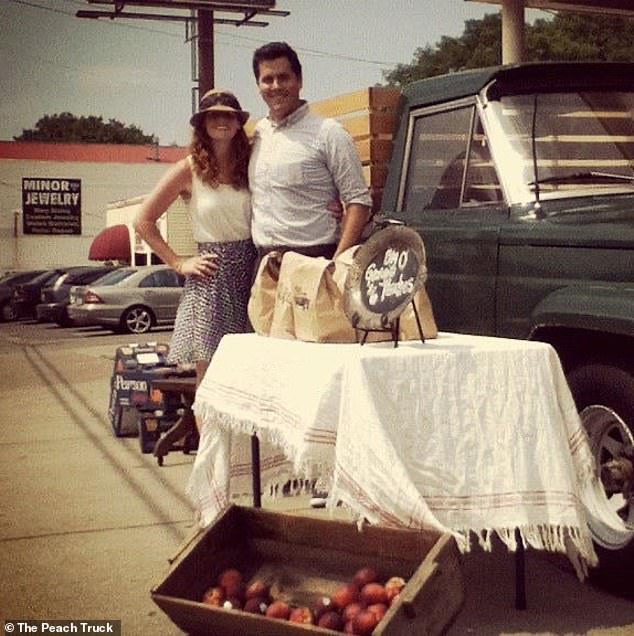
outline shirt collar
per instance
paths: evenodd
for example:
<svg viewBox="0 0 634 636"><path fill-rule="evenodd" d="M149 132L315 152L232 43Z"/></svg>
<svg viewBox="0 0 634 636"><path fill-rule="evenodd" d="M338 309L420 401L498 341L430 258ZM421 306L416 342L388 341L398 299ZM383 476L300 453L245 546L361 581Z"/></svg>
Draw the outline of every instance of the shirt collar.
<svg viewBox="0 0 634 636"><path fill-rule="evenodd" d="M285 118L278 122L274 121L270 116L267 116L273 128L284 127L291 125L299 121L307 114L309 109L309 105L306 100L301 100L300 105L296 110L291 113Z"/></svg>

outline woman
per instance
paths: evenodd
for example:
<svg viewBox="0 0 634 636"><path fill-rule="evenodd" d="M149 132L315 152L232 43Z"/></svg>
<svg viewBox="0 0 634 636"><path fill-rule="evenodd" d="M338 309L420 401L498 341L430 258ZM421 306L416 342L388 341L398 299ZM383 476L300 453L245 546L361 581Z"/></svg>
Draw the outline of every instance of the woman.
<svg viewBox="0 0 634 636"><path fill-rule="evenodd" d="M183 296L178 310L168 359L173 362L196 364L197 385L201 382L210 361L221 339L225 334L245 331L247 327L247 309L255 252L250 236L251 207L247 179L250 145L243 127L249 116L241 107L236 97L230 91L214 89L203 95L199 109L190 120L194 130L190 154L167 172L143 203L134 224L136 231L162 260L186 278ZM189 203L194 240L198 243L198 254L190 257L178 256L161 236L156 224L157 220L180 195Z"/></svg>

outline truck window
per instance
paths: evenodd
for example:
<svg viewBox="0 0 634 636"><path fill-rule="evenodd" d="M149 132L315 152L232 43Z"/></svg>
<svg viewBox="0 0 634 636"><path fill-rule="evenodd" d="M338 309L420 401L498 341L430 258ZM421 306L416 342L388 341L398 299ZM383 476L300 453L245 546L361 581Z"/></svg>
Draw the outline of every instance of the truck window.
<svg viewBox="0 0 634 636"><path fill-rule="evenodd" d="M454 209L464 205L478 205L502 201L502 193L492 161L484 131L473 106L419 116L414 121L409 153L406 159L407 166L402 208L406 210L441 209ZM471 133L474 117L476 118L473 140L470 144Z"/></svg>
<svg viewBox="0 0 634 636"><path fill-rule="evenodd" d="M462 199L462 205L481 205L491 203L499 203L503 201L502 189L492 159L488 141L480 119L476 117L473 136L469 150L469 159L466 169L464 193Z"/></svg>

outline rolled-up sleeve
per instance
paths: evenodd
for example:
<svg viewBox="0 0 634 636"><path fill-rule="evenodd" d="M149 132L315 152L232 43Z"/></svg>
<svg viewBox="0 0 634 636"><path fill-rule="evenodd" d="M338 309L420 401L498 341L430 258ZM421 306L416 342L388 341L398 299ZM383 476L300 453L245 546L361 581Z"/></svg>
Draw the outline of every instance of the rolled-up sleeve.
<svg viewBox="0 0 634 636"><path fill-rule="evenodd" d="M329 168L340 197L346 206L353 203L371 207L372 203L369 189L363 175L362 165L352 138L346 129L336 120L329 119L324 122L323 132L324 136L323 142Z"/></svg>

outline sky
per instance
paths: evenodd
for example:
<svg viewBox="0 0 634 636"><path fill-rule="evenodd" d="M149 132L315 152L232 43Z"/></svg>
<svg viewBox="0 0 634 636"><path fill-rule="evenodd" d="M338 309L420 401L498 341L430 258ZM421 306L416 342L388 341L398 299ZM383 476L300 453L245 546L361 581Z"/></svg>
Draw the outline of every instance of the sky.
<svg viewBox="0 0 634 636"><path fill-rule="evenodd" d="M84 0L0 0L0 140L9 140L34 126L42 116L69 112L77 116L93 115L140 127L144 133L156 135L161 145L186 145L190 139L189 117L192 111L192 48L183 23L139 20L82 19L75 16L77 10L112 10L112 6L94 4ZM303 65L303 98L312 101L330 98L384 82L384 72L391 70L399 63L410 63L417 48L436 45L442 36L460 37L466 22L500 10L494 5L462 0L277 0L274 8L291 12L287 17L269 17L267 27L214 26L215 86L233 90L254 119L267 113L258 93L250 65L254 49L269 41L284 40L297 50ZM547 15L536 11L526 11L526 19ZM138 7L129 5L126 11L143 11ZM236 17L229 14L216 14L220 17Z"/></svg>

